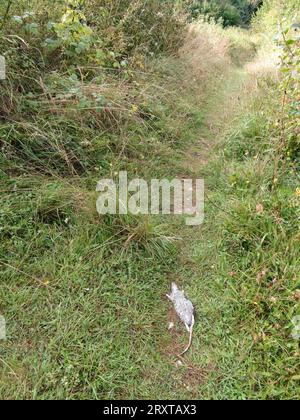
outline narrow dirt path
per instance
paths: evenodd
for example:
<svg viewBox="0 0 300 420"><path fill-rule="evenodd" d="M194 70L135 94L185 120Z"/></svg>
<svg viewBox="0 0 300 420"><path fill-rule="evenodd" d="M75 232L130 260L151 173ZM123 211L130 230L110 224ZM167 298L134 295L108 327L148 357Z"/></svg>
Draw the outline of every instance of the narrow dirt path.
<svg viewBox="0 0 300 420"><path fill-rule="evenodd" d="M214 157L213 153L216 149L225 132L235 118L240 108L243 97L247 88L246 83L248 76L246 70L237 68L234 72L231 72L225 80L215 87L214 91L209 95L209 99L204 109L205 117L202 132L199 133L199 142L191 147L186 154L187 158L183 164L188 168L193 171L195 175L199 175L205 166L209 164Z"/></svg>
<svg viewBox="0 0 300 420"><path fill-rule="evenodd" d="M238 353L238 343L231 342L229 335L224 341L224 331L231 331L223 314L227 312L231 303L224 287L222 279L216 278L216 267L223 263L217 249L218 238L213 237L214 231L211 227L217 222L214 218L214 208L206 202L205 223L200 227L187 228L182 226L178 233L182 237L181 260L181 271L178 275L178 280L194 303L197 310L197 318L192 349L185 359L185 363L177 365L177 369L182 369L182 382L192 398L221 399L224 392L222 382L227 386L226 375L230 378L234 376L231 369L236 369L232 361ZM206 195L210 197L210 166L215 164L217 152L228 128L240 114L242 105L253 86L245 69L239 68L231 72L226 79L212 93L204 111L206 117L203 125L203 129L199 134L199 142L188 149L183 167L192 172L194 177L204 178L206 183ZM172 334L173 345L172 351L182 348L186 338L185 333L180 330L180 326L176 326ZM226 372L227 354L231 355L228 359L230 363ZM174 321L174 316L171 312L169 321Z"/></svg>

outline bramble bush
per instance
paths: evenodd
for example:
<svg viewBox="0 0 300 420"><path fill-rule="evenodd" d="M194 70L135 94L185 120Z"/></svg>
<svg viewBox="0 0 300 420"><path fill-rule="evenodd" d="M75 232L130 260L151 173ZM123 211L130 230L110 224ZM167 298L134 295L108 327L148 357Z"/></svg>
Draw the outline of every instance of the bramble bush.
<svg viewBox="0 0 300 420"><path fill-rule="evenodd" d="M8 35L14 38L16 33L30 46L34 45L41 51L44 61L57 64L65 61L75 64L82 62L118 68L126 67L130 58L137 55L142 60L144 56L167 52L176 52L182 41L182 32L185 28L186 22L181 3L175 3L170 0L113 0L62 0L55 2L54 6L47 0L36 2L21 1L16 5L8 0L7 6L3 5L2 36Z"/></svg>

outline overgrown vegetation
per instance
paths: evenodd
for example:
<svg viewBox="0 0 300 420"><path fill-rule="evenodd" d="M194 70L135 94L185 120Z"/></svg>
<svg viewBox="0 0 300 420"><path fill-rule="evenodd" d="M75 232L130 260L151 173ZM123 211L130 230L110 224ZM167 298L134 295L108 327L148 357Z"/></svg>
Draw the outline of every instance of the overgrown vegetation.
<svg viewBox="0 0 300 420"><path fill-rule="evenodd" d="M205 15L216 20L220 20L225 27L230 26L234 26L249 25L254 13L256 13L259 8L262 4L262 0L196 0L192 0L189 6L189 11L192 18L197 18L201 15Z"/></svg>
<svg viewBox="0 0 300 420"><path fill-rule="evenodd" d="M195 93L203 83L196 79L191 84L187 63L183 58L180 62L171 56L183 42L182 32L187 25L170 2L146 1L127 2L123 0L111 2L102 1L81 3L57 2L20 2L12 5L2 22L1 45L7 64L7 79L1 83L0 124L1 152L1 223L0 262L1 268L0 309L7 321L8 341L1 344L0 394L2 398L111 398L153 396L156 392L150 375L169 375L168 369L163 373L164 360L157 360L167 336L164 326L165 317L161 299L169 285L168 275L170 264L176 261L175 239L171 226L167 229L164 220L135 217L99 217L95 208L97 196L94 192L99 179L113 176L120 170L127 170L132 177L171 177L178 173L178 157L186 142L194 140L201 122L200 99Z"/></svg>
<svg viewBox="0 0 300 420"><path fill-rule="evenodd" d="M297 399L299 376L299 343L291 338L293 316L299 314L299 46L299 8L297 0L267 0L255 19L253 33L237 28L223 28L221 24L198 16L199 11L216 19L222 17L225 26L246 24L260 2L196 2L191 10L194 20L191 25L186 12L190 2L162 0L59 0L23 0L17 2L3 1L0 6L0 51L7 60L7 80L0 82L0 187L2 202L0 213L0 312L7 320L8 340L0 343L0 397L5 398L71 399L138 398ZM127 170L132 177L155 178L194 175L206 177L208 191L206 223L201 230L187 231L176 218L119 216L99 217L95 209L97 180L115 176L121 170ZM174 348L186 342L185 335L167 332L167 304L163 298L172 280L184 283L199 313L194 346L187 363L180 368L174 363ZM185 158L195 148L206 157L193 165L194 152L186 168ZM280 56L281 71L275 71Z"/></svg>
<svg viewBox="0 0 300 420"><path fill-rule="evenodd" d="M218 397L262 399L299 399L299 344L292 335L294 324L293 320L300 312L299 302L300 296L299 270L300 266L299 237L300 196L299 189L299 4L295 1L280 2L267 1L255 21L255 29L264 34L263 50L258 56L257 60L246 67L251 77L245 85L246 95L240 97L240 117L227 128L222 145L221 161L217 160L212 172L208 171L207 175L212 181L208 217L211 222L202 236L203 241L209 241L210 246L205 250L202 245L195 248L197 264L205 266L199 270L202 278L207 271L215 295L205 307L212 319L216 319L214 331L206 333L209 341L222 348L213 357L218 368L222 367L222 379L218 391ZM223 301L222 311L209 309L219 301ZM205 389L211 393L210 383ZM215 229L210 228L215 222ZM218 255L217 263L214 255Z"/></svg>

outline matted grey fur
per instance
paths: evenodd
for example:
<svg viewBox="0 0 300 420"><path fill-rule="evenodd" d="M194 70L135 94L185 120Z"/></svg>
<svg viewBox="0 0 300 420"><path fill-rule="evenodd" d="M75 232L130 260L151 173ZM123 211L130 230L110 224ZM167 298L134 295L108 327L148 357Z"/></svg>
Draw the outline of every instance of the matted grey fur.
<svg viewBox="0 0 300 420"><path fill-rule="evenodd" d="M190 334L190 338L188 346L185 351L181 355L181 356L185 354L189 349L191 345L192 341L193 328L195 323L195 309L191 301L185 297L184 291L179 290L178 286L174 283L172 283L171 290L171 294L166 296L173 304L176 312L181 320L185 325L187 330Z"/></svg>

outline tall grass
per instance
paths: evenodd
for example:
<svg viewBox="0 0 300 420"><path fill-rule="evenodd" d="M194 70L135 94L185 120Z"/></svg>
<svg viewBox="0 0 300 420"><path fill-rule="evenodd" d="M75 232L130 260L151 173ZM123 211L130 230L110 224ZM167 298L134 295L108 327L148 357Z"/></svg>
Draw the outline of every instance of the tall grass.
<svg viewBox="0 0 300 420"><path fill-rule="evenodd" d="M299 314L300 285L299 280L299 176L297 154L298 123L292 110L296 100L298 82L289 74L297 72L297 58L294 62L290 55L297 57L298 45L293 40L292 24L299 20L299 9L294 1L284 5L280 2L270 1L264 5L256 22L262 22L264 33L261 45L263 49L254 62L245 66L249 74L244 94L240 93L240 115L227 129L220 150L220 156L209 175L215 180L208 205L212 206L208 218L217 221L213 230L206 233L202 240L208 240L218 258L216 263L210 249L201 252L202 260L206 258L214 264L211 276L216 283L213 287L216 294L221 293L219 287L220 280L225 303L221 320L216 322L216 328L228 329L230 337L224 331L218 343L226 349L217 359L225 377L217 391L230 398L265 399L298 399L299 367L299 342L293 337L294 321ZM283 33L277 33L280 49L274 41L275 22L278 17L283 18L282 25L285 40L281 38ZM290 150L288 145L292 137L294 146ZM236 364L233 355L241 354ZM269 42L273 33L273 44Z"/></svg>
<svg viewBox="0 0 300 420"><path fill-rule="evenodd" d="M298 312L299 234L298 230L299 198L297 172L279 146L280 142L278 73L263 72L258 78L259 61L253 66L247 83L241 66L253 57L258 44L256 35L251 37L239 29L222 30L221 25L201 20L185 32L186 22L179 2L139 1L87 1L76 35L84 34L84 45L64 37L66 27L49 25L62 23L62 16L68 9L65 2L50 2L14 2L0 34L0 44L8 64L7 80L0 85L0 189L3 204L0 213L0 310L7 320L8 340L1 344L0 397L5 398L72 399L167 398L213 397L256 398L293 398L297 395L298 343L291 339L291 320ZM96 185L99 178L112 177L120 170L127 170L134 176L149 178L183 176L194 171L184 165L186 150L199 144L201 134L212 142L223 133L225 123L219 115L226 117L229 105L240 108L245 113L232 124L219 150L222 156L200 171L206 174L212 193L208 207L209 224L194 236L184 231L176 219L166 224L165 218L99 216L96 211ZM166 323L168 307L162 298L174 278L189 284L194 277L195 302L201 314L217 313L218 317L201 320L202 340L191 356L194 364L180 369L173 364L174 342L167 332ZM177 244L182 236L194 249L196 255L180 256ZM274 152L280 151L280 164L274 177ZM270 13L269 2L260 15L264 23ZM91 27L93 35L86 38L85 26ZM210 307L212 295L219 299Z"/></svg>
<svg viewBox="0 0 300 420"><path fill-rule="evenodd" d="M168 375L164 359L157 356L168 340L164 326L164 304L162 297L169 286L168 271L176 262L178 238L162 218L99 216L96 211L96 186L99 179L113 176L120 170L128 170L131 176L149 178L172 177L179 172L179 161L184 145L193 140L202 121L200 107L202 96L196 95L202 83L199 79L190 80L187 62L177 60L173 55L186 24L169 3L132 1L129 10L124 2L111 2L110 15L100 19L108 2L100 1L100 8L94 8L94 2L87 2L86 24L93 29L93 38L84 53L75 54L69 40L49 49L49 44L60 40L48 21L60 22L66 4L58 1L51 9L48 2L22 2L14 3L1 34L1 46L7 61L7 78L0 86L0 126L1 152L0 189L3 205L0 211L0 310L7 320L7 341L1 344L0 396L5 399L111 398L152 396L160 392L149 377L164 372ZM113 16L117 33L111 33L107 26ZM141 6L146 7L145 14L141 13ZM165 392L171 393L171 383ZM33 15L23 13L34 10ZM101 51L95 56L96 48Z"/></svg>

